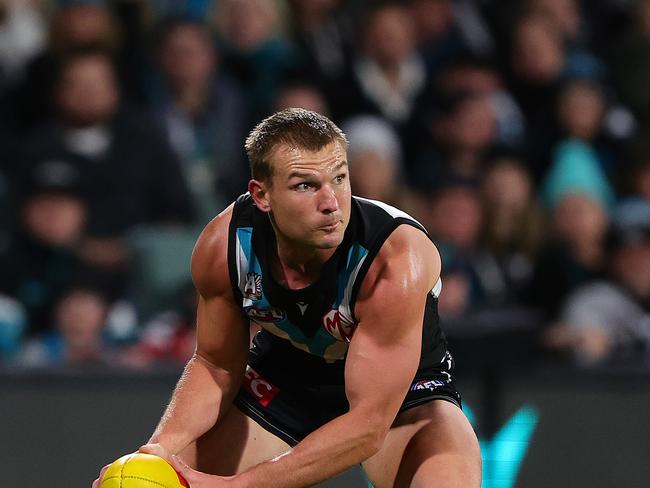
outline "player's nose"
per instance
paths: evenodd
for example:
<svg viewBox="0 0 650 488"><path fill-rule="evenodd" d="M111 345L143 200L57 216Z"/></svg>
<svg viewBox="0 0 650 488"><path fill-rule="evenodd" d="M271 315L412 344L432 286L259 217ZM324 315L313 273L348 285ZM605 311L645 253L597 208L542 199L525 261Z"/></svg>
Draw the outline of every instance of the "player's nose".
<svg viewBox="0 0 650 488"><path fill-rule="evenodd" d="M326 214L330 214L337 211L339 208L339 204L336 192L332 187L328 185L324 185L320 190L319 211Z"/></svg>

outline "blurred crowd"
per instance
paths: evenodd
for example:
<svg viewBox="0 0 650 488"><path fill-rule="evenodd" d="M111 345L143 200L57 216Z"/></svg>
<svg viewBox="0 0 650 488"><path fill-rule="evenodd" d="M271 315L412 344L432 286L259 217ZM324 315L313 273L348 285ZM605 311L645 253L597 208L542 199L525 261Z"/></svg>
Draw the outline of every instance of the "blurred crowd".
<svg viewBox="0 0 650 488"><path fill-rule="evenodd" d="M192 246L202 227L247 187L249 171L243 148L244 135L263 117L283 107L304 107L330 116L347 133L353 193L387 202L407 211L425 225L441 251L443 289L438 308L449 337L529 332L531 358L588 366L627 363L650 365L650 0L406 0L393 2L358 0L0 0L0 363L29 367L74 363L145 369L163 363L181 364L192 353L195 294L188 271Z"/></svg>

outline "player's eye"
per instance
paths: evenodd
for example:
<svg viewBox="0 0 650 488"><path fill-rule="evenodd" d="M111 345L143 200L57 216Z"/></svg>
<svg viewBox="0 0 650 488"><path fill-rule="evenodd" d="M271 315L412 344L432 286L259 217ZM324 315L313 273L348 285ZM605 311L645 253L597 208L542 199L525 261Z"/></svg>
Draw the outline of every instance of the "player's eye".
<svg viewBox="0 0 650 488"><path fill-rule="evenodd" d="M298 191L307 191L314 186L310 183L306 182L302 182L295 185L294 184L294 189Z"/></svg>
<svg viewBox="0 0 650 488"><path fill-rule="evenodd" d="M346 178L347 175L344 173L341 174L335 177L334 182L338 184L340 184L344 182Z"/></svg>

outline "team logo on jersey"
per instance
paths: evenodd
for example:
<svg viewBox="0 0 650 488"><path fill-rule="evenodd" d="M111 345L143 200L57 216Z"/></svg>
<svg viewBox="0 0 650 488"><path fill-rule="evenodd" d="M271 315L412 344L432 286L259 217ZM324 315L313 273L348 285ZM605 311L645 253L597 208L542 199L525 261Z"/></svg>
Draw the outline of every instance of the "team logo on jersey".
<svg viewBox="0 0 650 488"><path fill-rule="evenodd" d="M245 307L245 311L247 315L252 321L260 323L275 323L283 321L286 317L286 313L282 310L274 307L268 308Z"/></svg>
<svg viewBox="0 0 650 488"><path fill-rule="evenodd" d="M244 296L251 300L259 300L261 297L262 284L261 277L258 273L252 272L246 273L246 280L244 288Z"/></svg>
<svg viewBox="0 0 650 488"><path fill-rule="evenodd" d="M355 328L355 324L344 317L341 314L338 309L331 309L323 318L323 326L327 332L339 341L350 342Z"/></svg>

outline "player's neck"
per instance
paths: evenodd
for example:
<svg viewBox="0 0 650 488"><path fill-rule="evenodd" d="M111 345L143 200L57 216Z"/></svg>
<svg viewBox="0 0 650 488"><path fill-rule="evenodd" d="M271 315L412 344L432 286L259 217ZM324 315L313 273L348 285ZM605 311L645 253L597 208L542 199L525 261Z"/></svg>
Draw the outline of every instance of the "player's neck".
<svg viewBox="0 0 650 488"><path fill-rule="evenodd" d="M280 284L290 289L300 289L310 285L319 278L323 265L334 253L337 248L327 249L300 248L282 243L278 241L275 259L273 259L273 272L276 279Z"/></svg>

